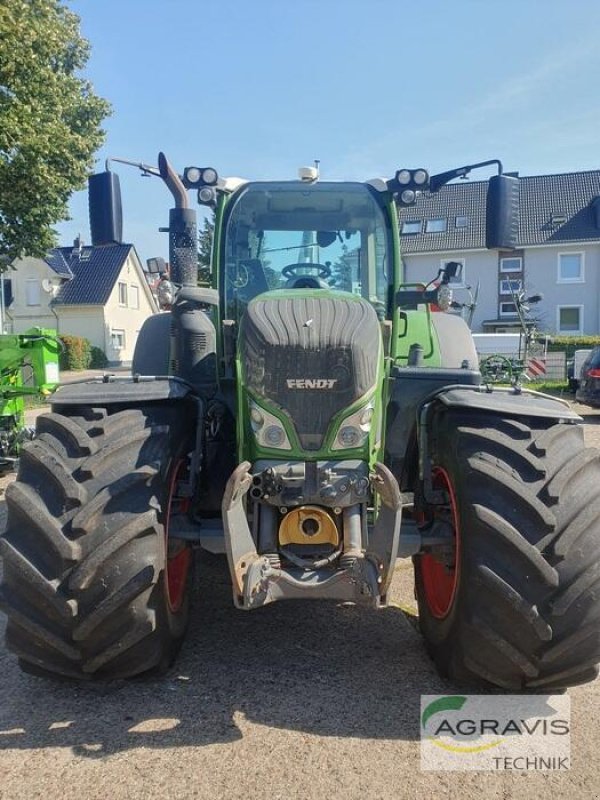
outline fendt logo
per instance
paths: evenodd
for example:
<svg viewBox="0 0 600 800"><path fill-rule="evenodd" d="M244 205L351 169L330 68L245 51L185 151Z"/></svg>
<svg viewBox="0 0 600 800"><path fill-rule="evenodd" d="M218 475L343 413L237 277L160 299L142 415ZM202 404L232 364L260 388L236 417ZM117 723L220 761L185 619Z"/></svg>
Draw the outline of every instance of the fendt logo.
<svg viewBox="0 0 600 800"><path fill-rule="evenodd" d="M291 389L332 389L339 379L327 379L323 378L317 379L306 378L302 379L287 379L287 387Z"/></svg>

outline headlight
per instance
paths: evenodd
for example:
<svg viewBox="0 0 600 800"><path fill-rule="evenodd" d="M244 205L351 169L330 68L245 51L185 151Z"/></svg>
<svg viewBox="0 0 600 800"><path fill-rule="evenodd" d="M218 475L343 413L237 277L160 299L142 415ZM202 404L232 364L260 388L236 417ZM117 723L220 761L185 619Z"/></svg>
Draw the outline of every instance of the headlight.
<svg viewBox="0 0 600 800"><path fill-rule="evenodd" d="M407 168L402 170L398 171L396 175L396 179L400 185L406 185L410 183L412 179L412 174Z"/></svg>
<svg viewBox="0 0 600 800"><path fill-rule="evenodd" d="M437 295L437 304L439 308L443 311L447 311L450 307L452 302L453 294L452 290L446 285L442 285L438 288Z"/></svg>
<svg viewBox="0 0 600 800"><path fill-rule="evenodd" d="M264 431L264 439L267 445L271 447L277 448L281 447L285 440L286 436L284 429L279 425L269 425Z"/></svg>
<svg viewBox="0 0 600 800"><path fill-rule="evenodd" d="M338 434L336 443L343 448L354 448L360 445L364 439L364 434L358 427L346 425L341 428Z"/></svg>
<svg viewBox="0 0 600 800"><path fill-rule="evenodd" d="M210 205L216 201L216 194L215 189L211 186L204 186L198 190L198 202L203 205Z"/></svg>
<svg viewBox="0 0 600 800"><path fill-rule="evenodd" d="M158 303L160 308L169 307L172 305L175 299L176 289L173 283L166 279L162 279L158 284L156 291L157 291Z"/></svg>
<svg viewBox="0 0 600 800"><path fill-rule="evenodd" d="M374 413L374 400L371 400L366 407L360 409L347 417L341 422L335 439L331 447L332 450L353 449L360 447L366 442L371 429L371 425Z"/></svg>
<svg viewBox="0 0 600 800"><path fill-rule="evenodd" d="M258 445L264 447L274 449L291 450L292 448L287 434L279 419L262 408L252 401L250 401L250 419L251 427Z"/></svg>
<svg viewBox="0 0 600 800"><path fill-rule="evenodd" d="M197 167L189 167L184 170L184 181L192 186L197 184L201 182L202 173L201 169Z"/></svg>
<svg viewBox="0 0 600 800"><path fill-rule="evenodd" d="M428 174L426 170L421 169L417 169L413 174L413 180L416 185L422 186L427 182L428 178Z"/></svg>
<svg viewBox="0 0 600 800"><path fill-rule="evenodd" d="M205 168L202 173L202 181L207 185L211 185L211 186L216 184L218 180L218 176L216 170L212 168Z"/></svg>

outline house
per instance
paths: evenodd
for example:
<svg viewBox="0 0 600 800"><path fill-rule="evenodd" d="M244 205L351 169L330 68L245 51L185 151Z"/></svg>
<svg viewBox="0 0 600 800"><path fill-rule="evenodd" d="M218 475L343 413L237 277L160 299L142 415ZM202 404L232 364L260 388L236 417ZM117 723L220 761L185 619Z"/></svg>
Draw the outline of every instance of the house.
<svg viewBox="0 0 600 800"><path fill-rule="evenodd" d="M532 307L539 331L557 334L598 334L600 330L600 170L582 172L520 177L520 218L518 248L511 251L489 251L485 249L486 182L462 181L444 186L435 195L425 191L413 206L399 208L400 235L406 282L429 282L447 261L457 261L462 264L462 274L456 283L456 300L467 299L466 287L479 288L478 301L473 320L473 331L502 332L513 330L519 323L510 290L523 287L528 294L543 294L543 300Z"/></svg>
<svg viewBox="0 0 600 800"><path fill-rule="evenodd" d="M52 250L45 259L23 258L14 264L15 270L5 273L4 282L10 281L10 294L5 290L4 328L6 332L20 333L35 325L57 329L59 333L82 336L103 350L112 365L131 363L137 336L144 320L158 310L134 246L130 244L108 244L100 246L85 246L78 238L72 247L62 247Z"/></svg>

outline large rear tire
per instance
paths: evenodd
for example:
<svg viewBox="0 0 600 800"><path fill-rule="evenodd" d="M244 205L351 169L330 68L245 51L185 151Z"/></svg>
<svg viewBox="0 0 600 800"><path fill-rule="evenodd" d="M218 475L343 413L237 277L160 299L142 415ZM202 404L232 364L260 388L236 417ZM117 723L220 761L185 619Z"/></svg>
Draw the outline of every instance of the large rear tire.
<svg viewBox="0 0 600 800"><path fill-rule="evenodd" d="M422 519L439 523L436 530L450 532L449 546L414 558L420 626L429 650L441 674L463 683L517 690L529 689L555 691L596 678L600 659L600 461L598 451L584 448L582 427L534 419L508 419L483 412L443 411L433 416L431 444L433 487L446 497L440 506L421 504Z"/></svg>
<svg viewBox="0 0 600 800"><path fill-rule="evenodd" d="M17 480L7 488L8 524L0 543L4 566L0 603L8 618L6 641L26 671L71 678L106 680L169 668L183 639L188 618L191 551L185 543L168 539L169 517L175 512L177 477L185 465L180 444L186 442L173 409L129 409L110 414L104 409L86 408L70 416L54 413L38 417L37 438L23 448Z"/></svg>

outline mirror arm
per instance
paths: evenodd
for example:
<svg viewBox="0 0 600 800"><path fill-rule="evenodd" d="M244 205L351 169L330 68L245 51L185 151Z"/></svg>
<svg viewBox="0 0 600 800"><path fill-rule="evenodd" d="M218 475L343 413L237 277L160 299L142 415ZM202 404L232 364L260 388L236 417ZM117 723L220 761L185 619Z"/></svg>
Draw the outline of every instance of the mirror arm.
<svg viewBox="0 0 600 800"><path fill-rule="evenodd" d="M435 193L444 185L456 178L465 177L474 169L481 168L486 166L497 165L498 169L498 174L503 174L503 166L501 161L497 159L491 159L471 165L467 165L442 173L430 177L429 188L430 192Z"/></svg>
<svg viewBox="0 0 600 800"><path fill-rule="evenodd" d="M399 308L415 309L422 304L436 304L438 297L438 290L437 287L431 290L399 290L396 294L396 303Z"/></svg>

